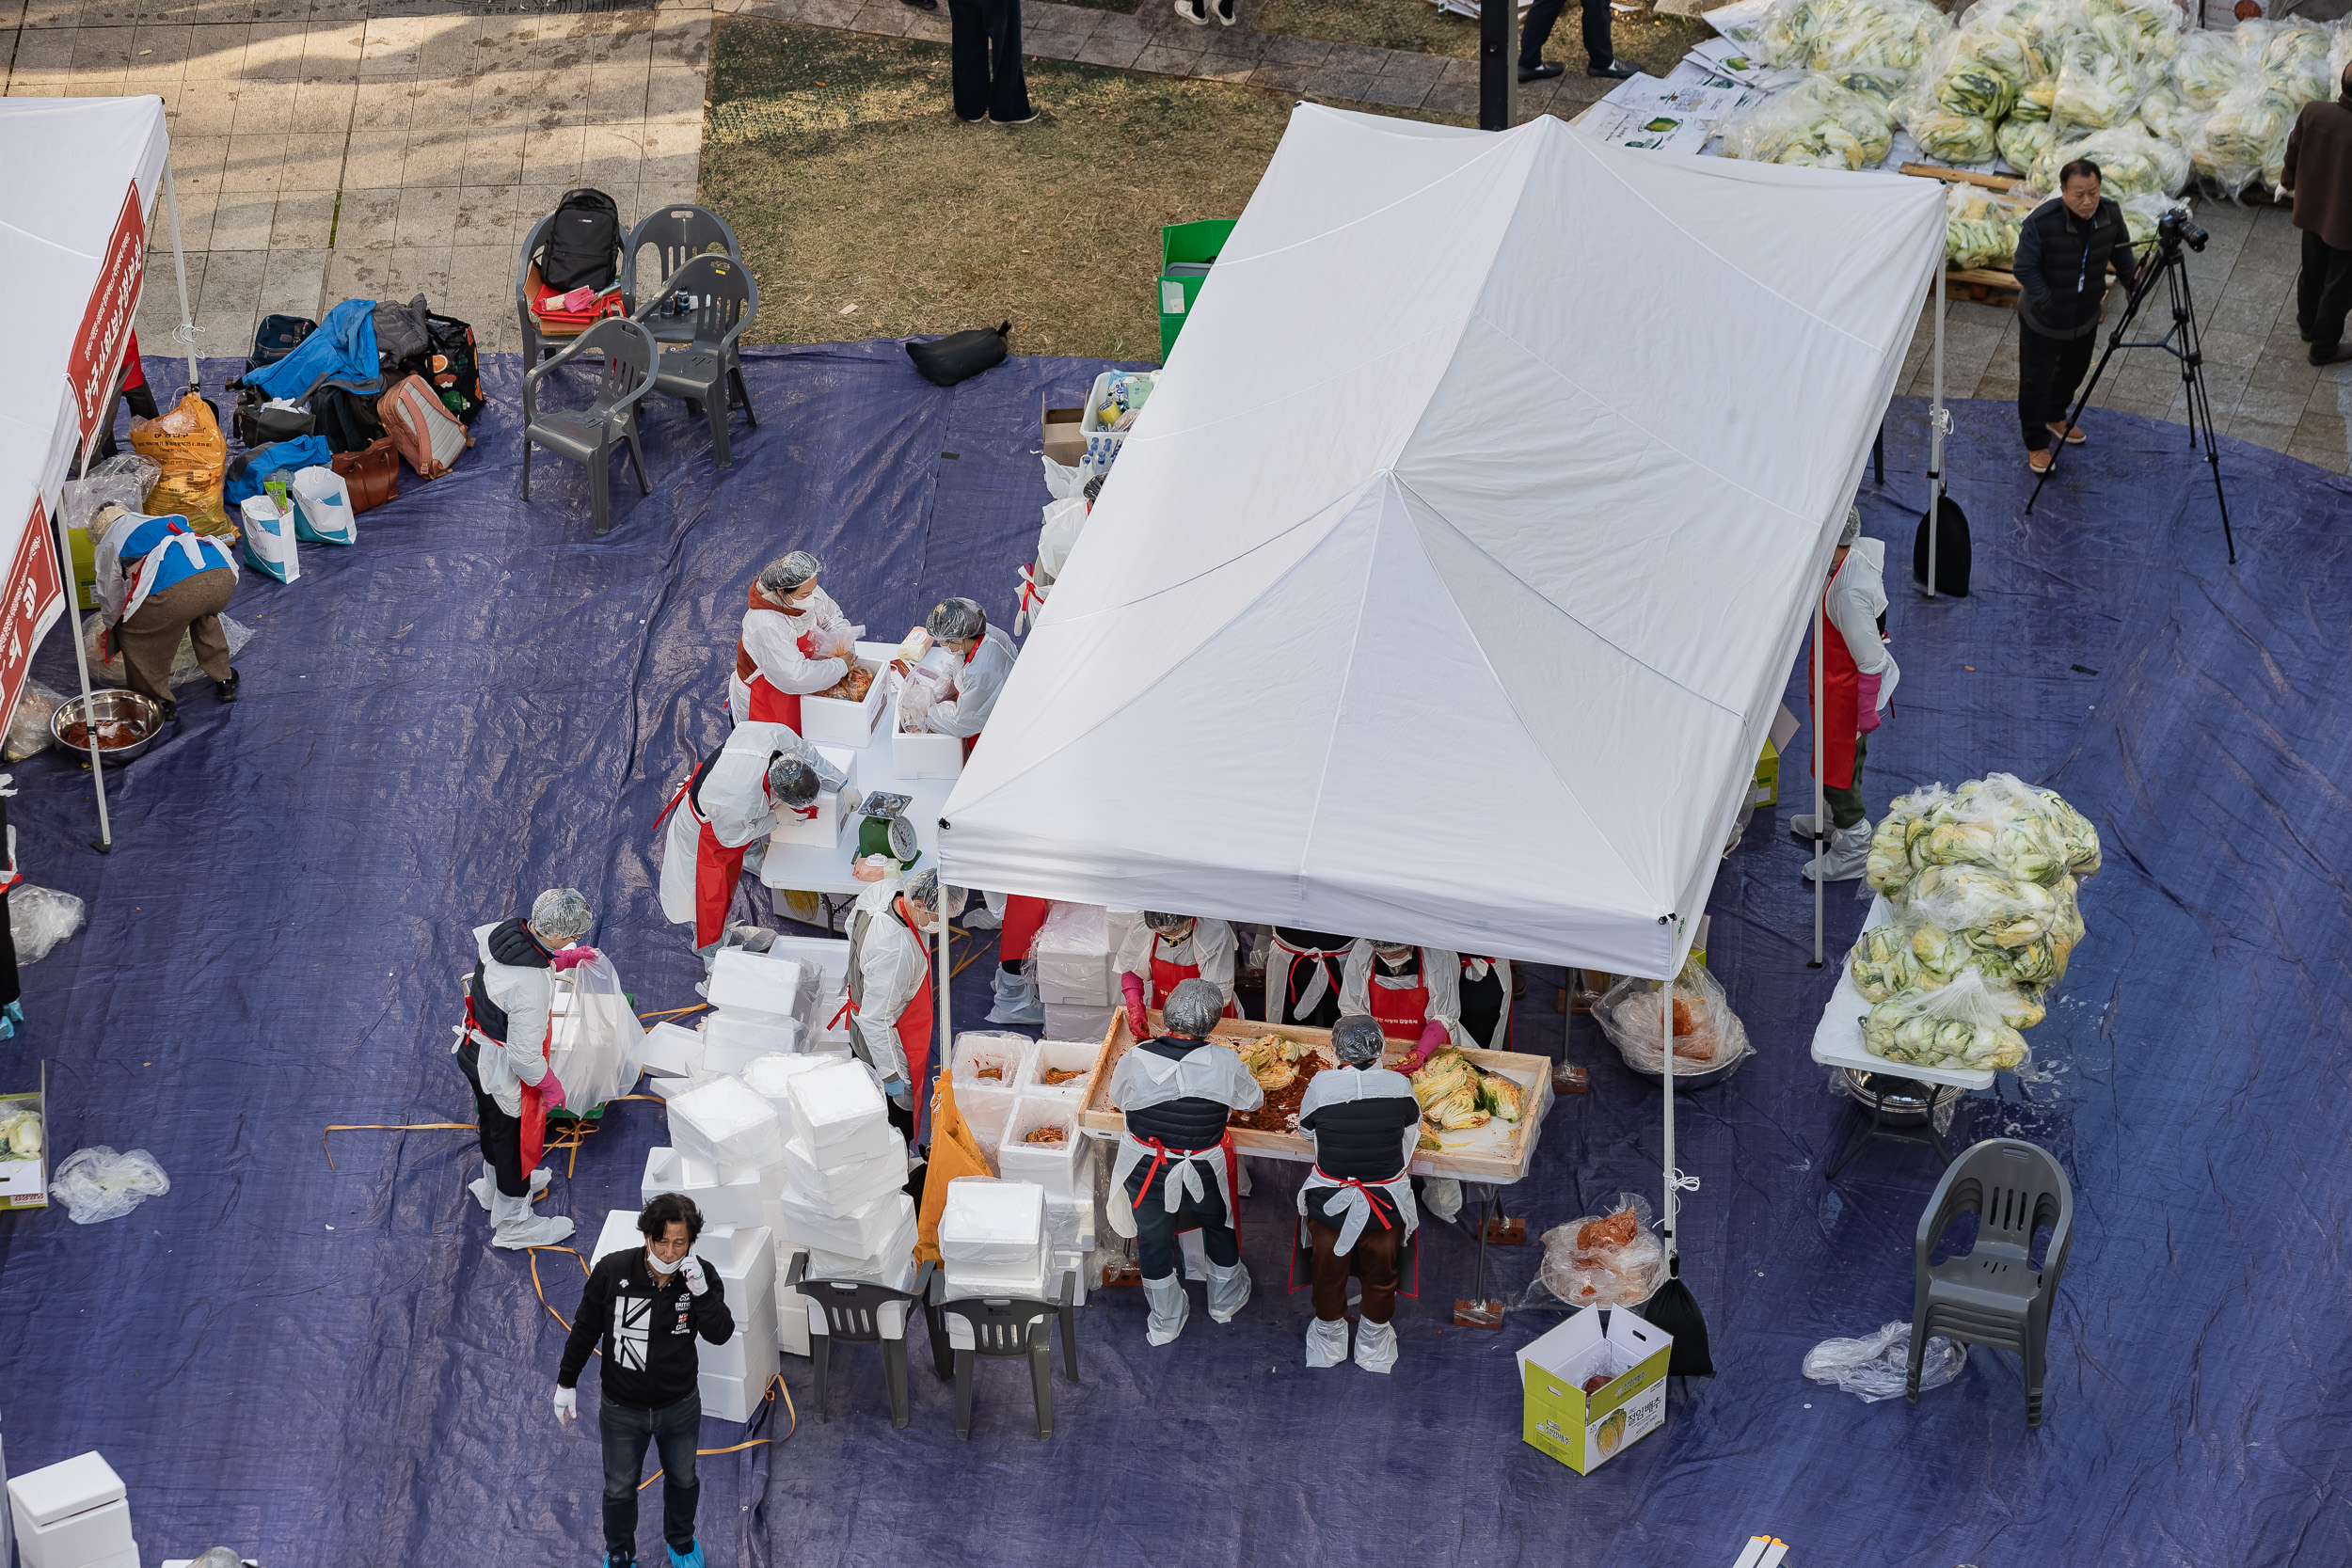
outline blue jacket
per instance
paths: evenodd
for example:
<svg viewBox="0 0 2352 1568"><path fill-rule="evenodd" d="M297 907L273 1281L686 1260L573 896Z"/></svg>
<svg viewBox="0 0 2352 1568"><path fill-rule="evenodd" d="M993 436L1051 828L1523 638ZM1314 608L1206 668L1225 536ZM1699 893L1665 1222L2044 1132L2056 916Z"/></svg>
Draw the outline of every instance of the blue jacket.
<svg viewBox="0 0 2352 1568"><path fill-rule="evenodd" d="M272 398L302 399L324 381L334 381L362 391L380 390L378 355L373 322L374 301L350 298L331 309L318 327L283 359L246 375L243 382Z"/></svg>

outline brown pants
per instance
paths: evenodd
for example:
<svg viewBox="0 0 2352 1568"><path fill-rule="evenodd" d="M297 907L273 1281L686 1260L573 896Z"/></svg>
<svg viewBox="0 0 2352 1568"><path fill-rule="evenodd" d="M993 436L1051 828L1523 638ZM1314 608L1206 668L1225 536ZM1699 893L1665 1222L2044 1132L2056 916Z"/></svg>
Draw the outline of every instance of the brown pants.
<svg viewBox="0 0 2352 1568"><path fill-rule="evenodd" d="M1398 1260L1403 1233L1391 1215L1391 1225L1384 1229L1375 1219L1368 1220L1351 1254L1337 1252L1340 1230L1310 1216L1309 1225L1313 1259L1311 1300L1317 1317L1327 1322L1344 1318L1347 1282L1354 1269L1360 1269L1362 1287L1360 1311L1363 1322L1384 1324L1391 1320L1400 1281Z"/></svg>
<svg viewBox="0 0 2352 1568"><path fill-rule="evenodd" d="M167 676L183 631L190 637L195 654L204 673L215 681L226 681L231 673L229 650L218 613L229 605L235 584L235 574L227 568L214 568L194 574L148 597L138 610L115 628L115 639L121 648L130 689L157 701L171 701Z"/></svg>

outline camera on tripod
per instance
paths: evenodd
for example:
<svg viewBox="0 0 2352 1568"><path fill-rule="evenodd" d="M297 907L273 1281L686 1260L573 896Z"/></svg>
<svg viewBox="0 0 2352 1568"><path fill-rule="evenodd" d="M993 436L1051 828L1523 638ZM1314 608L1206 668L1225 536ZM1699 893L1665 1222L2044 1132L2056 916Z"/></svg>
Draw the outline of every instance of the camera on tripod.
<svg viewBox="0 0 2352 1568"><path fill-rule="evenodd" d="M2161 214L2157 226L2157 234L2160 242L2168 250L2185 245L2191 251L2202 252L2210 238L2208 231L2194 223L2185 210L2176 208Z"/></svg>

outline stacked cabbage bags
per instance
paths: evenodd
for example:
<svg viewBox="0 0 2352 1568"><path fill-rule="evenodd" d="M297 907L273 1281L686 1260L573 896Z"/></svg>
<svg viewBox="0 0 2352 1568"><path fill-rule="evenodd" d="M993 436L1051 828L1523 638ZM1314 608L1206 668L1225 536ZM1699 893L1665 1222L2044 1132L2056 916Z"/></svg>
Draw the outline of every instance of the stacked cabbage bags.
<svg viewBox="0 0 2352 1568"><path fill-rule="evenodd" d="M2026 1055L2022 1031L2042 1022L2047 990L2058 982L2085 929L2077 907L2078 879L2096 874L2102 858L2097 831L2057 794L1998 772L1950 790L1933 784L1895 800L1874 836L1865 877L1894 909L1895 922L1866 929L1848 958L1854 988L1874 1006L1860 1022L1864 1047L1873 1055L1913 1067L2013 1069Z"/></svg>

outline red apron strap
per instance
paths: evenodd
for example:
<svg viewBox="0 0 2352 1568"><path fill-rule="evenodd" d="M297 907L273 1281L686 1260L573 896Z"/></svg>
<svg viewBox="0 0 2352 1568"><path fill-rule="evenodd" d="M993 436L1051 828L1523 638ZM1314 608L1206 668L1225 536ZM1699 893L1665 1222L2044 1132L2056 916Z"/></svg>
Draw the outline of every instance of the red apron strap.
<svg viewBox="0 0 2352 1568"><path fill-rule="evenodd" d="M930 1053L935 1005L931 990L932 970L930 951L922 933L906 914L903 899L894 900L894 911L914 938L918 953L924 957L923 976L916 992L899 1015L896 1030L909 1065L911 1091L919 1117Z"/></svg>

